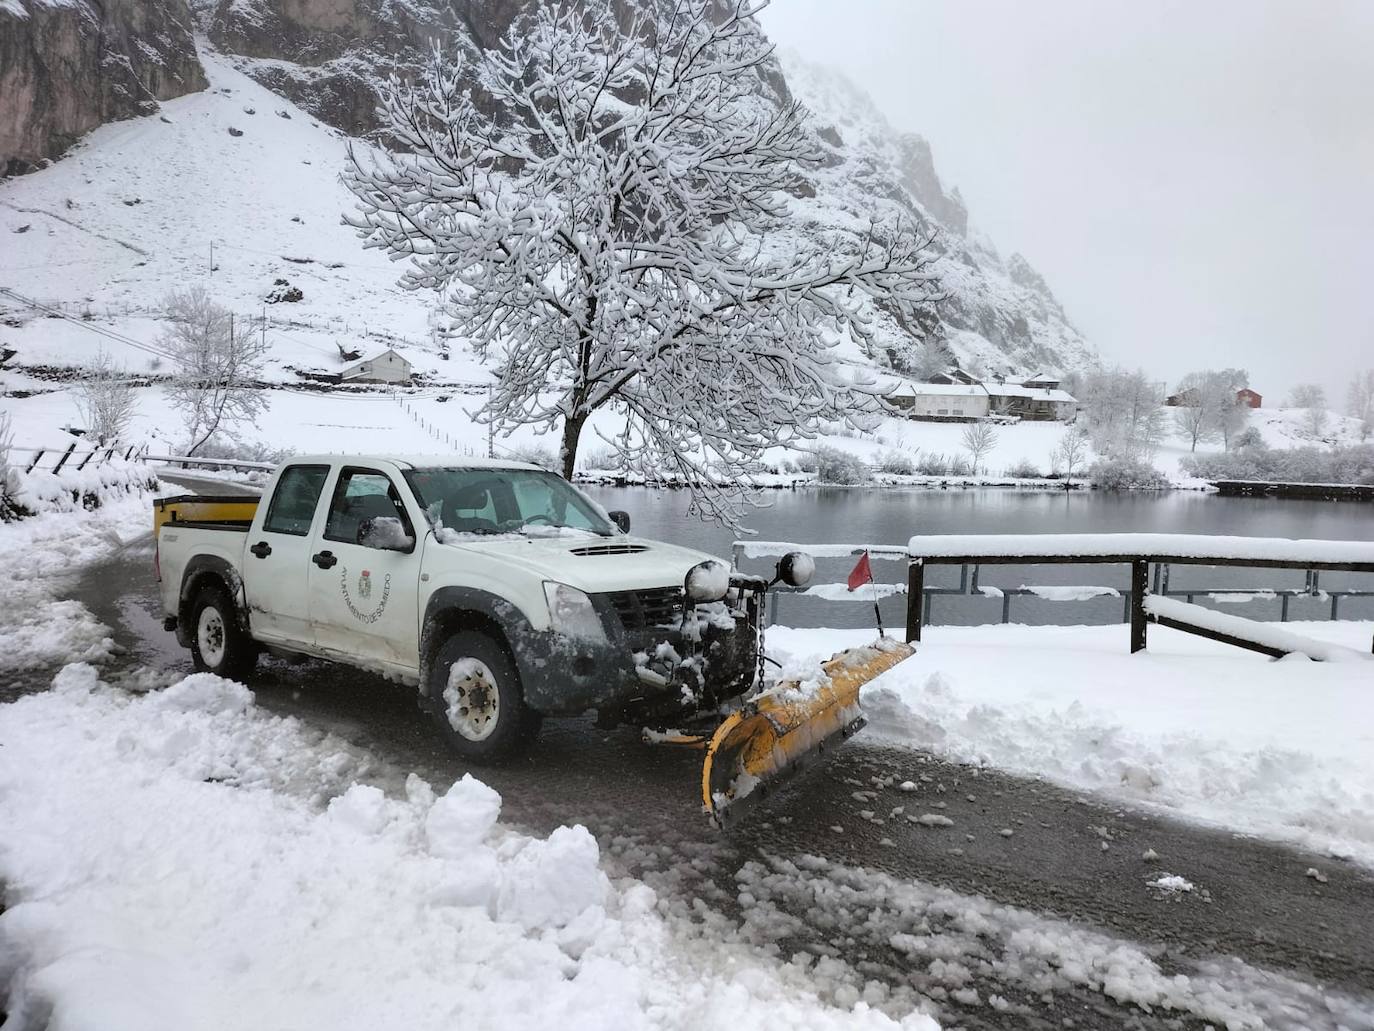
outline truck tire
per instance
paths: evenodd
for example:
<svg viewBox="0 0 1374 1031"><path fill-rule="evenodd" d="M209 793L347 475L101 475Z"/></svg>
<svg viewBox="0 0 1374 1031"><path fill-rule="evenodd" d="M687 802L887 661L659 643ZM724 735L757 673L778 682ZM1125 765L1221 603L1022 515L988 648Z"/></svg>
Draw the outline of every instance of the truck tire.
<svg viewBox="0 0 1374 1031"><path fill-rule="evenodd" d="M190 607L190 634L193 663L196 670L210 672L229 679L244 681L252 672L258 659L258 647L241 626L236 609L227 590L219 582L199 588Z"/></svg>
<svg viewBox="0 0 1374 1031"><path fill-rule="evenodd" d="M505 648L486 633L466 629L452 634L439 648L427 671L425 703L452 749L464 759L475 762L496 762L515 754L533 742L541 726L542 717L527 706L516 666Z"/></svg>

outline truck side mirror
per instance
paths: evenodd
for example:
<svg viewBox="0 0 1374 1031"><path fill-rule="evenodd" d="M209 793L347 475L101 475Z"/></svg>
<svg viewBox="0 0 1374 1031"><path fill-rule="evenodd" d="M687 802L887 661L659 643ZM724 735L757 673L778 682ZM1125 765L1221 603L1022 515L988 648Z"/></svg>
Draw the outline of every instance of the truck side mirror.
<svg viewBox="0 0 1374 1031"><path fill-rule="evenodd" d="M402 552L408 552L413 549L415 542L414 537L407 533L401 520L396 517L381 516L363 519L359 523L355 541L358 545L375 549Z"/></svg>
<svg viewBox="0 0 1374 1031"><path fill-rule="evenodd" d="M629 534L631 526L631 520L628 513L621 510L608 512L609 517L614 524L619 528L622 533Z"/></svg>

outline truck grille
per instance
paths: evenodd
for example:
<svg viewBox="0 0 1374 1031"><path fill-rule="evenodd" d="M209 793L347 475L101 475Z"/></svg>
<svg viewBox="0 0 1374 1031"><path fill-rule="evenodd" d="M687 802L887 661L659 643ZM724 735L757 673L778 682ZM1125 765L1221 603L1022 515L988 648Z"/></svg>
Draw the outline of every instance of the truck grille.
<svg viewBox="0 0 1374 1031"><path fill-rule="evenodd" d="M615 592L607 596L626 630L640 630L664 625L680 623L683 611L683 590L677 586L636 591Z"/></svg>

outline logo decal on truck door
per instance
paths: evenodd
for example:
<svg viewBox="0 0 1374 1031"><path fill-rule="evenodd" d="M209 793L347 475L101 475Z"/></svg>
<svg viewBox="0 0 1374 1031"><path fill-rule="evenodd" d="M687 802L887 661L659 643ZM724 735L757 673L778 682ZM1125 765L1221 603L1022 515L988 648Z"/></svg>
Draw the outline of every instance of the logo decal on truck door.
<svg viewBox="0 0 1374 1031"><path fill-rule="evenodd" d="M389 599L392 578L390 573L386 574L383 580L381 597L374 609L364 610L356 604L350 588L350 575L348 569L344 566L340 579L340 587L342 596L348 609L355 619L367 624L375 623L382 615ZM371 570L363 570L358 577L354 588L359 601L370 600L373 590Z"/></svg>

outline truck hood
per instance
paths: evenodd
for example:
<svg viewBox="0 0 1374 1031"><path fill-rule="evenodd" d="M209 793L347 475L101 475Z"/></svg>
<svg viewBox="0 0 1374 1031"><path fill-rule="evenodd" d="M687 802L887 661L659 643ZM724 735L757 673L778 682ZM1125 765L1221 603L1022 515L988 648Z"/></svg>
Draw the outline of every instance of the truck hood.
<svg viewBox="0 0 1374 1031"><path fill-rule="evenodd" d="M470 551L493 557L542 579L564 583L588 593L646 589L681 585L688 570L699 562L717 557L706 553L669 544L631 536L601 537L544 537L517 535L504 535L497 537L479 537L440 545L447 550Z"/></svg>

